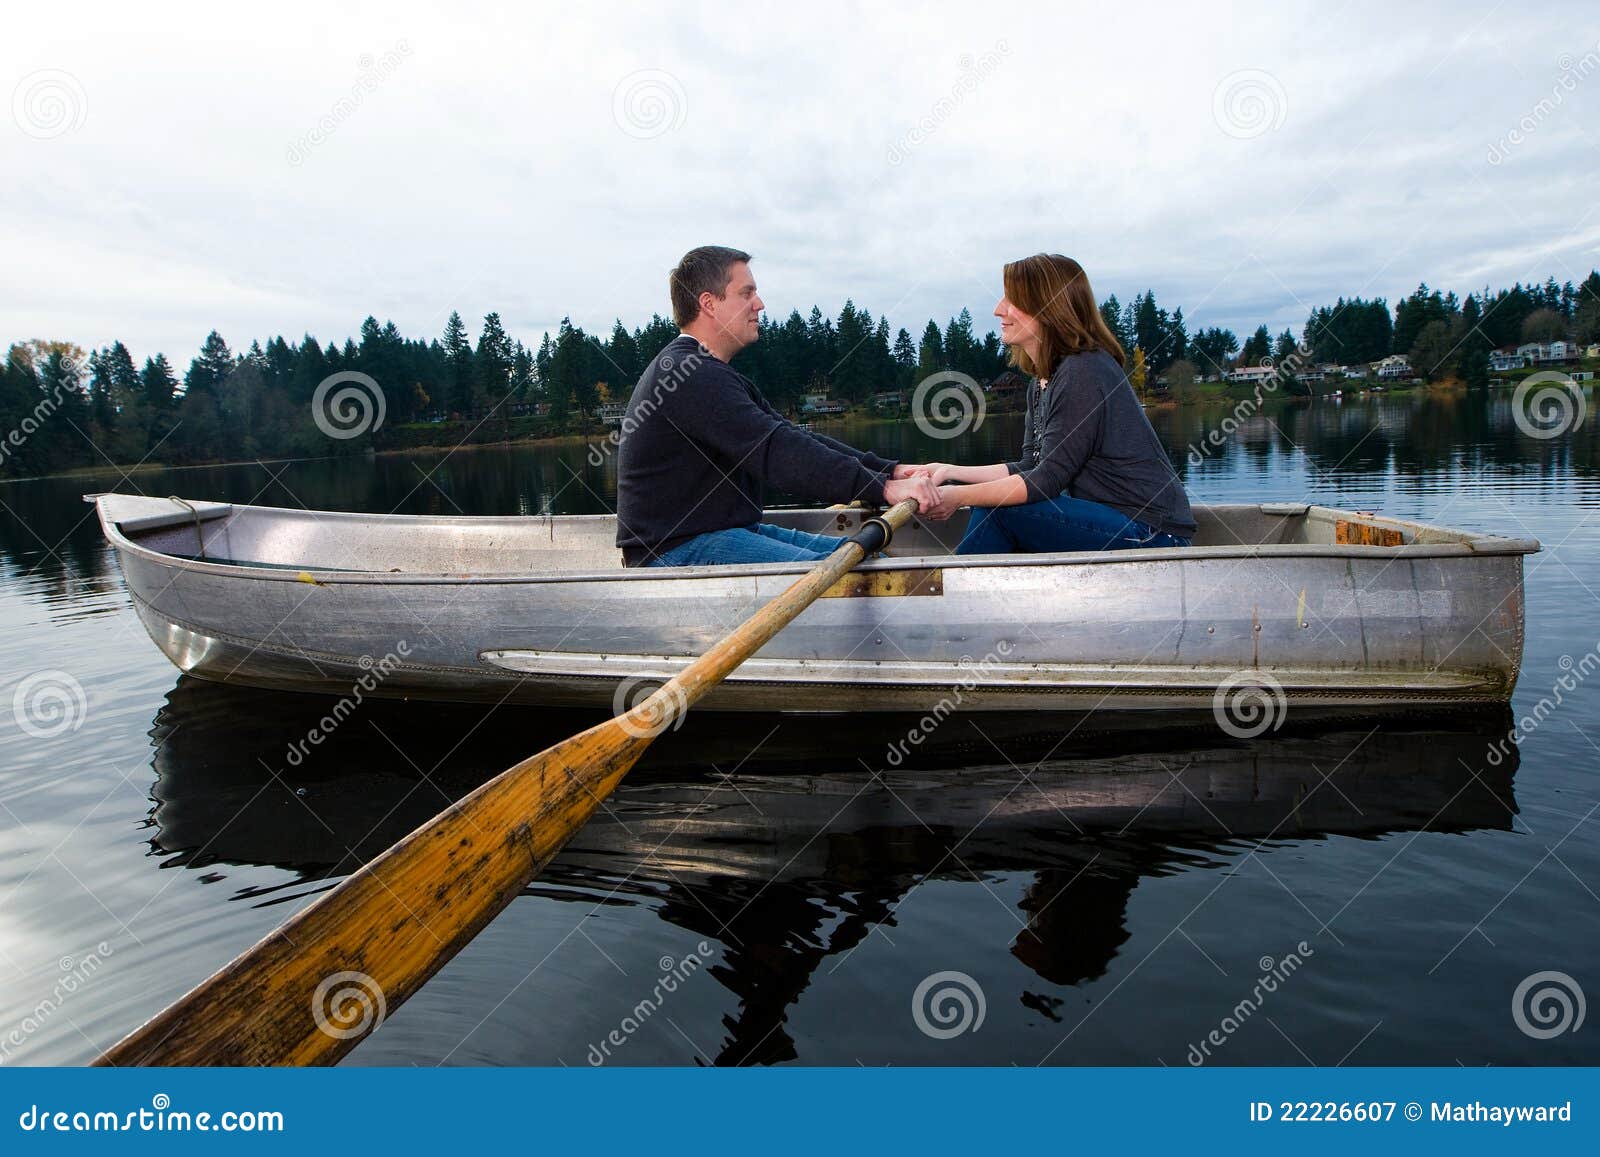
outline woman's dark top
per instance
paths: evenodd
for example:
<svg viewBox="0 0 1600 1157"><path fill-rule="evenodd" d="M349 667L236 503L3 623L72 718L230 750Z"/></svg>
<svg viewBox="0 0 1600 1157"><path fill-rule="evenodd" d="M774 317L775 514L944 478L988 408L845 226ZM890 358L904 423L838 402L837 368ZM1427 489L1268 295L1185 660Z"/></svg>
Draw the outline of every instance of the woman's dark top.
<svg viewBox="0 0 1600 1157"><path fill-rule="evenodd" d="M1026 483L1029 502L1044 501L1065 495L1106 505L1160 532L1190 538L1197 529L1185 490L1120 365L1107 353L1097 350L1069 355L1061 360L1047 385L1029 385L1022 458L1007 467Z"/></svg>

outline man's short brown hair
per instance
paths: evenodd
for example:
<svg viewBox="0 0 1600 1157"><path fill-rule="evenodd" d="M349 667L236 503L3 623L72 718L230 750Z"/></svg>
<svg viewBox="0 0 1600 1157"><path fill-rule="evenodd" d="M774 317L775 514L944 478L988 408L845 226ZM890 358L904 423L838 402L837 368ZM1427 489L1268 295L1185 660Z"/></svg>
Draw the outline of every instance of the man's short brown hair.
<svg viewBox="0 0 1600 1157"><path fill-rule="evenodd" d="M718 246L701 246L687 252L669 276L671 302L675 321L681 327L692 323L700 314L699 296L708 291L720 299L724 295L729 279L729 269L734 264L751 260L750 254L733 248Z"/></svg>

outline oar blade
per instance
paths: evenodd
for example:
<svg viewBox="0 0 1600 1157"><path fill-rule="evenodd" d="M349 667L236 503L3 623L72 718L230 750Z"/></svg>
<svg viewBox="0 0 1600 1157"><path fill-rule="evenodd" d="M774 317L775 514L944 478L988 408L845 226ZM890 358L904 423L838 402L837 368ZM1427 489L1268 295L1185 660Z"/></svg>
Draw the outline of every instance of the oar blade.
<svg viewBox="0 0 1600 1157"><path fill-rule="evenodd" d="M355 1046L502 910L582 826L659 732L631 714L589 729L510 768L408 836L109 1051L99 1063L117 1065L236 1065L333 1063Z"/></svg>

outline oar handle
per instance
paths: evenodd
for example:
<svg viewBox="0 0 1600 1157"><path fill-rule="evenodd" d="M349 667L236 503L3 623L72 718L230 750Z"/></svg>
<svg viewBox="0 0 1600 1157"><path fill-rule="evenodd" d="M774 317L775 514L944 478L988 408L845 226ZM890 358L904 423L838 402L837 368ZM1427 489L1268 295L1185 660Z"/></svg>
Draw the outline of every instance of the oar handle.
<svg viewBox="0 0 1600 1157"><path fill-rule="evenodd" d="M892 540L895 531L906 523L919 507L916 499L907 499L882 513L865 519L858 532L846 541L863 547L864 557L886 548Z"/></svg>

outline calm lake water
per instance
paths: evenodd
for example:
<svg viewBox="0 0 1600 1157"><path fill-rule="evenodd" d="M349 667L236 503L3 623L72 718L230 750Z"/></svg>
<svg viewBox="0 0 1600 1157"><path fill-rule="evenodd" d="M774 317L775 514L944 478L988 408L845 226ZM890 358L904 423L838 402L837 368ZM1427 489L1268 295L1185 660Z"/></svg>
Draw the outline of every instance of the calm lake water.
<svg viewBox="0 0 1600 1157"><path fill-rule="evenodd" d="M1191 1064L1593 1064L1600 1061L1597 1026L1547 1034L1561 1007L1518 988L1600 996L1600 679L1577 686L1497 764L1489 748L1600 640L1600 421L1549 441L1520 434L1504 394L1484 399L1405 397L1271 408L1196 468L1184 457L1222 415L1195 407L1152 415L1197 502L1309 500L1543 540L1546 551L1527 560L1527 642L1513 715L1287 725L1257 741L1233 741L1204 720L1172 718L1131 730L1040 715L949 719L914 764L873 777L906 720L695 717L660 743L540 880L348 1058L351 1064ZM109 489L322 509L481 514L600 512L614 500L614 474L576 444L222 467L0 484L0 680L13 704L65 671L86 693L61 719L0 713L0 1063L81 1064L283 921L341 875L512 762L595 720L569 711L373 703L283 776L284 754L330 706L316 697L232 689L180 678L142 631L82 492ZM1009 455L1021 435L1016 419L996 417L958 444L923 439L913 427L866 426L843 435L895 456L986 461Z"/></svg>

